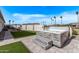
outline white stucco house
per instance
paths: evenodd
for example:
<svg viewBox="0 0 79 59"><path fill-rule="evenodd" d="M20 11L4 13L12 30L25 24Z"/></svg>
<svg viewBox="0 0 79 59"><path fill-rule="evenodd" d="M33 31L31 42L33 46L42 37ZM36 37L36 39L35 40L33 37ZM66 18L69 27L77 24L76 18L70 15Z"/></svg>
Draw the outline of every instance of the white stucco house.
<svg viewBox="0 0 79 59"><path fill-rule="evenodd" d="M5 21L3 16L0 10L0 33L4 27Z"/></svg>
<svg viewBox="0 0 79 59"><path fill-rule="evenodd" d="M20 29L25 30L36 31L43 30L43 25L41 25L38 23L29 23L25 24L22 24L22 28Z"/></svg>
<svg viewBox="0 0 79 59"><path fill-rule="evenodd" d="M5 23L4 18L1 12L1 9L0 11L0 40L3 40L4 39L5 31L3 31L3 27L4 29Z"/></svg>

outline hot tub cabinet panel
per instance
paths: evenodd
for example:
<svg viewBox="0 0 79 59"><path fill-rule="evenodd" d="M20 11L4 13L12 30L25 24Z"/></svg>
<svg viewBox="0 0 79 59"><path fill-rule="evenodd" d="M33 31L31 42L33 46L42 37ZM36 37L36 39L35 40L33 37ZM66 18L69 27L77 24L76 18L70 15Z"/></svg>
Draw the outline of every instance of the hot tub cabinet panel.
<svg viewBox="0 0 79 59"><path fill-rule="evenodd" d="M62 47L63 45L66 41L66 40L70 39L68 37L68 31L58 34L56 33L52 33L51 36L51 40L53 41L53 45L57 46L58 47Z"/></svg>
<svg viewBox="0 0 79 59"><path fill-rule="evenodd" d="M69 32L64 32L61 36L61 44L63 45L66 41L70 39L69 36Z"/></svg>

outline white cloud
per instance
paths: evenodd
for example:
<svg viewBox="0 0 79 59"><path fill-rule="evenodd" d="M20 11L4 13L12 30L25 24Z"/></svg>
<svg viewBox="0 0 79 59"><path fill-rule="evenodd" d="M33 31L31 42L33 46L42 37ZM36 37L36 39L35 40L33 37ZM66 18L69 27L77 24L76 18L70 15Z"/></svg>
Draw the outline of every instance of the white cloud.
<svg viewBox="0 0 79 59"><path fill-rule="evenodd" d="M55 15L51 15L37 14L24 14L14 13L13 16L14 17L19 20L16 21L20 21L22 23L27 23L31 22L29 23L33 22L37 22L42 23L43 21L47 24L51 24L51 21L50 17ZM77 18L75 14L71 12L64 12L55 16L58 18L56 18L57 20L56 21L59 25L60 23L60 19L61 21L60 16L63 16L62 21L64 22L61 22L67 24L68 23L77 22ZM52 21L53 24L55 22L53 21Z"/></svg>
<svg viewBox="0 0 79 59"><path fill-rule="evenodd" d="M12 17L16 17L14 18L19 19L17 20L25 23L30 22L40 22L45 21L49 18L48 17L47 15L39 14L22 14L16 13L12 15L14 16Z"/></svg>
<svg viewBox="0 0 79 59"><path fill-rule="evenodd" d="M68 13L70 12L65 12L61 14L58 16L63 16L63 20L62 18L63 22L64 23L68 23L77 22L77 18L76 14L72 13L74 12Z"/></svg>
<svg viewBox="0 0 79 59"><path fill-rule="evenodd" d="M23 18L21 19L25 19L33 17L46 17L46 15L38 14L22 14L16 13L14 14L13 15L13 16Z"/></svg>

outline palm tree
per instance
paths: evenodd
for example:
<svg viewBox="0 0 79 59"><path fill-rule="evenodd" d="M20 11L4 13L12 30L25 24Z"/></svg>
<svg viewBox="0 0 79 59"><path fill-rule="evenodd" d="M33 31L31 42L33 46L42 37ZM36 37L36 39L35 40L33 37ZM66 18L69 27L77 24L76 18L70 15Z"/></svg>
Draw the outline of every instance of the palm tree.
<svg viewBox="0 0 79 59"><path fill-rule="evenodd" d="M11 24L11 20L9 20L9 26Z"/></svg>
<svg viewBox="0 0 79 59"><path fill-rule="evenodd" d="M77 17L78 23L79 21L78 16L79 12L77 10L76 13Z"/></svg>
<svg viewBox="0 0 79 59"><path fill-rule="evenodd" d="M14 24L14 20L13 19L12 24Z"/></svg>
<svg viewBox="0 0 79 59"><path fill-rule="evenodd" d="M55 22L55 26L56 24L56 16L54 16Z"/></svg>
<svg viewBox="0 0 79 59"><path fill-rule="evenodd" d="M51 19L51 25L53 20L54 21L54 19L52 19L52 16Z"/></svg>
<svg viewBox="0 0 79 59"><path fill-rule="evenodd" d="M61 25L62 23L62 16L60 16L61 20Z"/></svg>

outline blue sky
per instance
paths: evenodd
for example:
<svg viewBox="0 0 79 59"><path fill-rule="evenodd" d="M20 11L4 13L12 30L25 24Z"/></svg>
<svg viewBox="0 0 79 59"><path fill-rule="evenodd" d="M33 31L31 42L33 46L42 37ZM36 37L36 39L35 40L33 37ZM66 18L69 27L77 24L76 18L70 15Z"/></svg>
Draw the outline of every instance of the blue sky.
<svg viewBox="0 0 79 59"><path fill-rule="evenodd" d="M37 22L42 24L44 22L46 24L51 24L51 18L52 16L52 20L54 15L55 17L56 15L56 21L57 19L56 23L58 24L60 24L60 20L62 20L58 17L63 16L62 21L63 19L62 23L65 24L72 23L73 22L77 22L77 18L75 12L76 11L78 11L79 10L79 6L1 6L0 8L4 16L6 22L7 24L9 20L10 20L14 21L12 20L16 21L14 23L20 24L27 23L32 23ZM52 22L53 25L55 23L54 20Z"/></svg>

